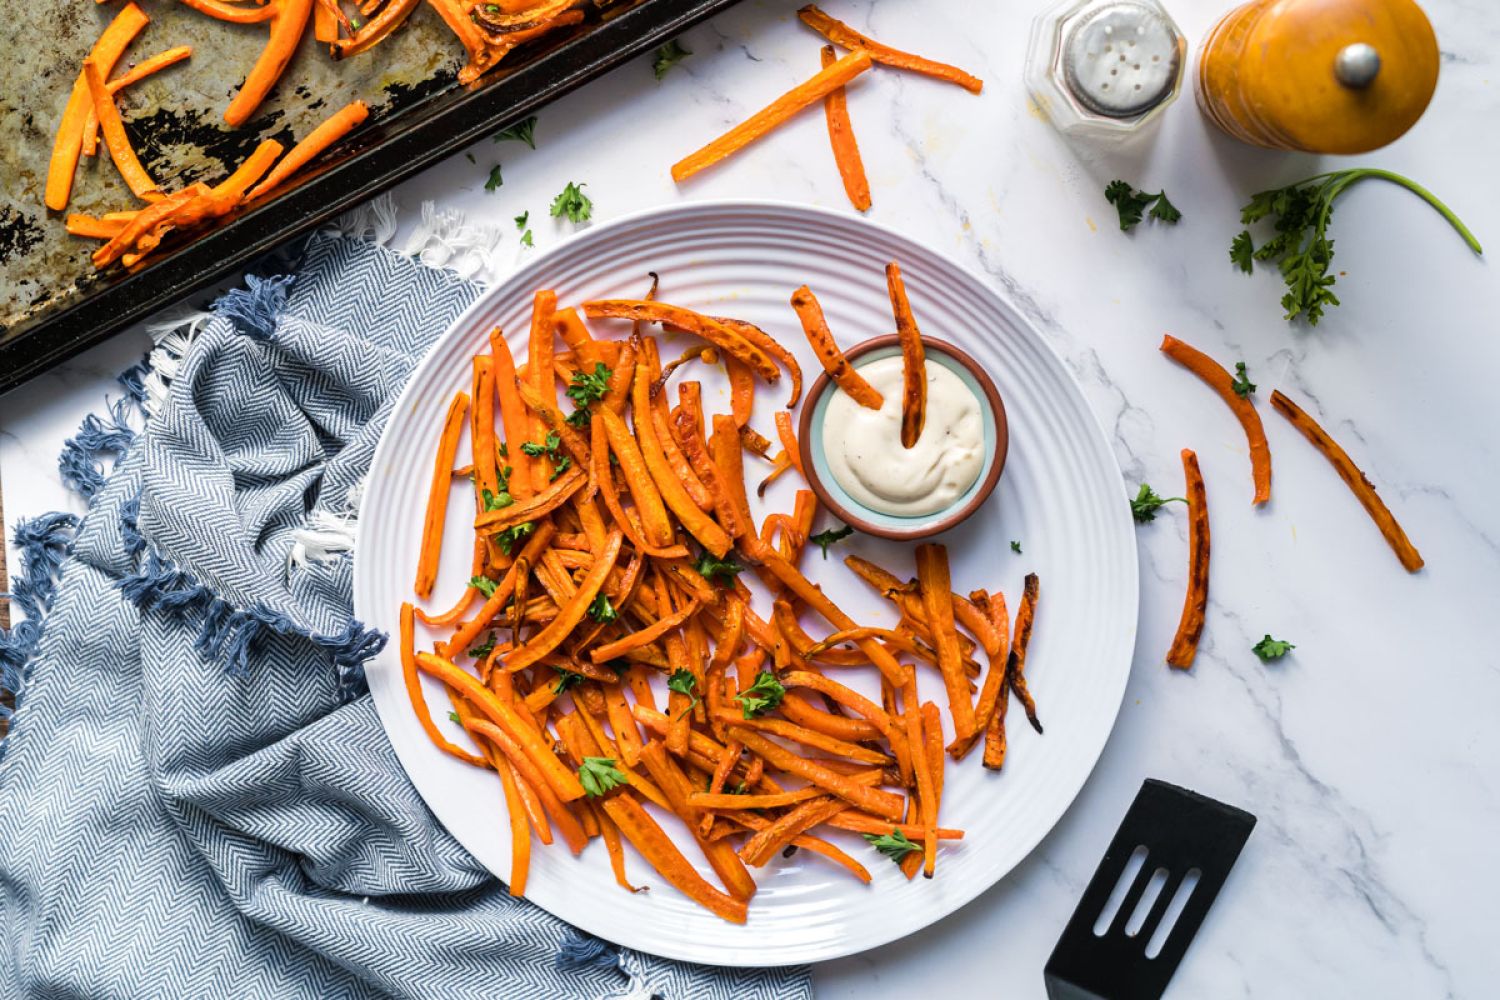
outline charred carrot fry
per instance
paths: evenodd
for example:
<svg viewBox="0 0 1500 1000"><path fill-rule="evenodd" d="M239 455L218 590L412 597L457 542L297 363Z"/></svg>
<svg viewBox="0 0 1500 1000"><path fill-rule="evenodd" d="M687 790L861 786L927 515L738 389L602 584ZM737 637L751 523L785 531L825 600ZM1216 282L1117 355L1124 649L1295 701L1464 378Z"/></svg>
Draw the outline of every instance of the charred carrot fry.
<svg viewBox="0 0 1500 1000"><path fill-rule="evenodd" d="M1346 452L1314 419L1277 389L1271 396L1271 404L1327 458L1377 526L1407 572L1416 572L1425 565L1422 557L1367 478Z"/></svg>
<svg viewBox="0 0 1500 1000"><path fill-rule="evenodd" d="M94 106L96 101L84 71L79 71L55 136L45 187L44 201L47 208L54 211L63 211L68 203L84 138L84 125L91 112L98 119ZM110 73L130 43L149 22L149 18L135 2L126 3L100 36L90 51L89 58L93 60L102 78Z"/></svg>
<svg viewBox="0 0 1500 1000"><path fill-rule="evenodd" d="M969 609L976 605L955 602L955 610L964 623L979 639L988 659L988 668L975 710L975 728L967 736L954 738L947 751L958 761L968 754L979 738L987 732L1000 699L1008 696L1009 686L1007 679L1008 637L999 630L1005 628L1007 616L1003 596L996 595L992 600L999 600L998 616L994 619L985 617L986 613L994 615L993 609L987 605L977 609L980 613L977 620L969 619Z"/></svg>
<svg viewBox="0 0 1500 1000"><path fill-rule="evenodd" d="M845 48L867 53L874 62L900 69L912 71L958 85L975 94L981 93L984 81L956 67L931 60L884 45L856 31L847 25L829 16L814 5L808 5L798 11L801 20L830 41Z"/></svg>
<svg viewBox="0 0 1500 1000"><path fill-rule="evenodd" d="M740 530L739 539L743 541L755 535L755 524L749 509L748 499L745 491L743 463L738 431L731 416L717 413L713 419L713 432L709 440L709 450L714 462L714 473L724 489L727 500L732 507L734 519Z"/></svg>
<svg viewBox="0 0 1500 1000"><path fill-rule="evenodd" d="M807 286L803 285L793 293L791 300L807 338L825 371L833 381L860 405L872 409L880 409L885 399L852 366L832 336L818 300Z"/></svg>
<svg viewBox="0 0 1500 1000"><path fill-rule="evenodd" d="M974 710L970 699L969 686L960 661L961 656L955 630L950 574L946 548L936 544L923 544L916 547L918 578L948 697L950 710L957 736L965 737L974 731Z"/></svg>
<svg viewBox="0 0 1500 1000"><path fill-rule="evenodd" d="M1181 454L1186 482L1186 495L1190 512L1189 533L1189 581L1181 619L1166 657L1167 664L1179 669L1188 669L1192 665L1204 625L1208 598L1209 577L1210 533L1205 488L1195 453L1189 449L1183 449ZM1020 644L1020 629L1018 623L1016 643Z"/></svg>
<svg viewBox="0 0 1500 1000"><path fill-rule="evenodd" d="M263 5L226 3L221 0L181 0L186 6L216 19L231 23L244 24L258 23L269 20L278 13L274 2Z"/></svg>
<svg viewBox="0 0 1500 1000"><path fill-rule="evenodd" d="M903 356L903 405L900 435L903 447L912 448L920 438L925 422L927 381L923 343L911 309L899 267L894 261L886 266L887 284Z"/></svg>
<svg viewBox="0 0 1500 1000"><path fill-rule="evenodd" d="M424 599L430 595L436 579L448 502L452 469L470 400L467 393L459 392L450 403L434 460L433 473L424 522L423 538L418 560L414 589L417 595Z"/></svg>
<svg viewBox="0 0 1500 1000"><path fill-rule="evenodd" d="M1025 621L1021 621L1019 610L1016 631L1016 641L1012 651L1012 658L1007 664L1006 677L1011 689L1020 701L1030 724L1040 735L1044 730L1038 718L1036 706L1028 688L1025 676L1026 653L1039 599L1039 579L1035 573L1028 573L1025 579L1022 600L1022 608L1026 613Z"/></svg>
<svg viewBox="0 0 1500 1000"><path fill-rule="evenodd" d="M576 627L599 592L617 561L623 536L617 529L611 532L606 545L566 606L561 608L557 617L510 656L506 664L506 671L513 673L530 665L557 647Z"/></svg>
<svg viewBox="0 0 1500 1000"><path fill-rule="evenodd" d="M713 141L673 165L671 173L674 181L680 183L702 170L720 161L764 135L805 108L844 86L871 66L871 56L863 51L854 51L843 57L808 80L782 95L765 108Z"/></svg>
<svg viewBox="0 0 1500 1000"><path fill-rule="evenodd" d="M848 111L846 89L839 87L824 96L824 109L833 155L847 195L855 209L862 212L869 209L872 203L869 186L860 152L853 131ZM838 60L833 45L825 45L821 51L821 66L826 70Z"/></svg>
<svg viewBox="0 0 1500 1000"><path fill-rule="evenodd" d="M801 397L803 382L803 374L799 363L791 351L763 330L751 323L730 317L712 317L716 322L729 328L766 354L787 370L792 383L792 391L786 406L789 410L796 406Z"/></svg>
<svg viewBox="0 0 1500 1000"><path fill-rule="evenodd" d="M773 384L780 379L780 371L768 355L734 329L706 316L684 308L650 300L595 300L583 304L584 314L590 318L620 318L649 323L660 323L690 333L707 341L746 364L767 382Z"/></svg>
<svg viewBox="0 0 1500 1000"><path fill-rule="evenodd" d="M730 737L743 744L747 749L763 758L769 765L824 788L857 808L876 815L895 819L901 814L902 800L893 794L864 786L816 761L802 757L763 737L740 724L728 727Z"/></svg>
<svg viewBox="0 0 1500 1000"><path fill-rule="evenodd" d="M160 193L160 189L141 164L130 142L118 109L107 87L101 65L91 56L84 60L84 75L92 96L95 115L99 121L105 144L121 176L136 196L149 201Z"/></svg>
<svg viewBox="0 0 1500 1000"><path fill-rule="evenodd" d="M1243 427L1248 441L1254 486L1253 504L1263 504L1271 499L1271 456L1261 420L1249 398L1238 395L1233 388L1234 380L1226 370L1206 354L1170 335L1165 335L1160 347L1161 351L1196 375L1213 389L1230 408Z"/></svg>
<svg viewBox="0 0 1500 1000"><path fill-rule="evenodd" d="M367 119L369 113L368 106L362 101L357 100L341 108L322 122L304 138L295 144L259 185L248 193L251 199L263 197L280 187L295 173ZM279 0L285 4L294 0Z"/></svg>
<svg viewBox="0 0 1500 1000"><path fill-rule="evenodd" d="M415 10L420 4L420 0L389 0L374 17L363 24L352 36L345 38L322 39L330 42L330 53L334 59L343 59L367 51L395 31Z"/></svg>
<svg viewBox="0 0 1500 1000"><path fill-rule="evenodd" d="M725 365L731 388L731 412L738 426L744 427L749 424L754 404L755 389L753 375L749 368L734 358L726 358Z"/></svg>
<svg viewBox="0 0 1500 1000"><path fill-rule="evenodd" d="M282 76L303 34L312 10L313 0L271 0L269 7L273 8L268 41L239 91L231 101L224 112L224 119L230 126L240 126L247 122Z"/></svg>

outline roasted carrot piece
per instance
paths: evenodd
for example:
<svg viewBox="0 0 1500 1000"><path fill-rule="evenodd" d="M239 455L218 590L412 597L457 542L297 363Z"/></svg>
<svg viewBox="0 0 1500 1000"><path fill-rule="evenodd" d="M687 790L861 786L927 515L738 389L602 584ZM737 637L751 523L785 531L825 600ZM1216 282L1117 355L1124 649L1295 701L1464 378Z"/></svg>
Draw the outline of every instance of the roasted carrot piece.
<svg viewBox="0 0 1500 1000"><path fill-rule="evenodd" d="M525 808L516 777L507 761L498 771L508 808L510 829L512 838L511 867L508 889L509 895L516 897L524 897L528 878L531 847L531 840Z"/></svg>
<svg viewBox="0 0 1500 1000"><path fill-rule="evenodd" d="M604 550L596 554L596 560L565 607L560 607L558 615L524 645L511 654L505 665L507 671L513 673L530 665L557 647L573 630L581 620L607 579L617 560L623 537L619 530L610 533Z"/></svg>
<svg viewBox="0 0 1500 1000"><path fill-rule="evenodd" d="M651 543L660 547L673 544L674 535L663 499L648 468L639 443L618 416L606 407L596 412L596 417L603 421L611 450L619 460L619 468L640 515L644 532Z"/></svg>
<svg viewBox="0 0 1500 1000"><path fill-rule="evenodd" d="M555 404L556 399L554 361L554 330L553 317L557 301L556 293L549 289L539 289L534 294L528 341L527 378L539 398L551 400ZM541 491L548 481L547 462L538 456L532 464L532 481L534 489ZM542 419L534 413L529 418L532 440L539 443L546 437Z"/></svg>
<svg viewBox="0 0 1500 1000"><path fill-rule="evenodd" d="M869 185L848 112L846 89L839 87L824 96L824 107L831 147L846 193L854 207L861 212L868 210L872 204ZM826 70L838 60L833 45L825 45L821 51L821 66Z"/></svg>
<svg viewBox="0 0 1500 1000"><path fill-rule="evenodd" d="M1189 669L1192 665L1205 622L1209 582L1210 534L1205 487L1195 453L1189 449L1183 449L1181 454L1186 482L1186 495L1190 512L1189 531L1189 580L1181 619L1166 657L1167 664L1179 669ZM1020 629L1018 623L1016 644L1020 644Z"/></svg>
<svg viewBox="0 0 1500 1000"><path fill-rule="evenodd" d="M794 743L853 761L872 765L881 766L892 763L892 759L885 754L782 719L768 718L741 719L735 712L725 711L719 721L761 731Z"/></svg>
<svg viewBox="0 0 1500 1000"><path fill-rule="evenodd" d="M678 766L667 754L661 741L653 740L642 749L641 757L652 777L667 797L673 812L687 824L704 855L731 895L747 901L754 895L757 886L740 857L726 840L708 841L697 831L702 818L702 810L691 802L692 787L687 777Z"/></svg>
<svg viewBox="0 0 1500 1000"><path fill-rule="evenodd" d="M1314 419L1280 391L1275 389L1271 396L1271 404L1327 458L1377 526L1405 569L1414 573L1423 567L1424 560L1368 479L1346 452Z"/></svg>
<svg viewBox="0 0 1500 1000"><path fill-rule="evenodd" d="M240 126L247 122L282 76L300 41L312 10L313 0L271 0L270 7L275 8L270 20L269 40L239 90L224 112L224 119L230 126Z"/></svg>
<svg viewBox="0 0 1500 1000"><path fill-rule="evenodd" d="M264 180L248 193L251 199L263 197L280 187L296 172L367 119L369 111L365 102L357 100L341 108L318 125L308 135L293 146Z"/></svg>
<svg viewBox="0 0 1500 1000"><path fill-rule="evenodd" d="M414 586L415 594L424 599L430 596L437 574L451 482L451 473L470 400L467 393L458 392L450 403L444 422L434 460L433 472L424 522L424 527Z"/></svg>
<svg viewBox="0 0 1500 1000"><path fill-rule="evenodd" d="M729 328L740 335L747 341L771 357L779 364L787 369L792 383L792 392L786 405L789 410L796 406L801 397L803 382L803 375L800 365L791 351L760 328L748 322L728 317L713 317L715 321Z"/></svg>
<svg viewBox="0 0 1500 1000"><path fill-rule="evenodd" d="M734 923L745 923L748 903L713 886L700 876L667 835L630 792L602 798L602 808L619 827L621 832L667 881L694 901L722 918Z"/></svg>
<svg viewBox="0 0 1500 1000"><path fill-rule="evenodd" d="M885 399L852 366L832 336L818 300L807 286L803 285L792 294L791 303L798 316L806 336L824 369L833 381L863 407L879 410Z"/></svg>
<svg viewBox="0 0 1500 1000"><path fill-rule="evenodd" d="M771 131L801 110L841 88L871 66L871 56L863 51L854 51L843 57L808 80L789 91L739 125L673 165L671 172L674 181L680 183L702 170L718 162Z"/></svg>
<svg viewBox="0 0 1500 1000"><path fill-rule="evenodd" d="M84 125L97 102L85 74L81 69L76 78L55 137L45 188L44 201L47 208L56 211L64 211L69 200L84 137ZM102 79L110 73L129 44L149 22L149 18L135 2L129 2L123 6L92 47L89 56L97 66Z"/></svg>
<svg viewBox="0 0 1500 1000"><path fill-rule="evenodd" d="M274 2L261 5L228 3L221 0L181 0L186 6L216 19L231 23L244 24L259 23L273 18L277 13L277 6Z"/></svg>
<svg viewBox="0 0 1500 1000"><path fill-rule="evenodd" d="M808 5L798 11L801 20L830 41L847 49L866 52L874 62L900 69L908 70L956 84L976 94L981 92L984 81L956 67L931 60L884 45L856 31L847 25L829 16L814 5Z"/></svg>
<svg viewBox="0 0 1500 1000"><path fill-rule="evenodd" d="M791 809L778 818L769 826L753 835L740 849L739 854L747 863L758 867L766 864L797 837L842 811L846 804L832 795L806 802Z"/></svg>
<svg viewBox="0 0 1500 1000"><path fill-rule="evenodd" d="M107 220L81 213L70 213L66 218L65 224L68 232L73 235L91 238L110 239L118 235L127 224L125 220Z"/></svg>
<svg viewBox="0 0 1500 1000"><path fill-rule="evenodd" d="M267 139L258 144L255 150L225 180L214 186L213 193L219 210L226 213L244 199L246 191L267 172L283 150L282 144L275 140Z"/></svg>
<svg viewBox="0 0 1500 1000"><path fill-rule="evenodd" d="M456 699L462 724L495 748L518 777L524 800L528 788L540 801L547 817L557 824L559 831L573 854L579 854L587 844L588 835L576 816L557 795L553 787L519 743L504 730L488 720L470 715L463 700ZM539 826L539 838L545 843L550 843L550 829L544 837Z"/></svg>
<svg viewBox="0 0 1500 1000"><path fill-rule="evenodd" d="M893 261L886 266L887 284L903 356L903 403L900 437L904 448L914 447L921 435L925 421L927 382L924 349L920 333L912 312L898 264Z"/></svg>
<svg viewBox="0 0 1500 1000"><path fill-rule="evenodd" d="M638 887L631 884L628 879L625 866L625 858L622 846L620 830L608 814L596 805L590 804L595 811L600 828L601 836L605 843L611 866L617 884L633 894L643 891L646 887Z"/></svg>
<svg viewBox="0 0 1500 1000"><path fill-rule="evenodd" d="M177 46L144 59L119 77L108 81L107 88L112 95L176 63L191 58L192 46ZM82 136L82 154L92 157L96 154L98 134L98 119L91 105L87 113Z"/></svg>
<svg viewBox="0 0 1500 1000"><path fill-rule="evenodd" d="M457 746L443 736L433 721L422 690L415 657L413 609L411 603L403 603L400 614L400 633L402 670L404 685L410 702L419 722L431 741L445 752L472 765L483 767L487 764L483 759Z"/></svg>
<svg viewBox="0 0 1500 1000"><path fill-rule="evenodd" d="M957 738L969 736L975 730L975 716L967 678L962 667L955 628L950 575L946 548L939 544L923 544L916 547L916 560L921 593L937 652Z"/></svg>
<svg viewBox="0 0 1500 1000"><path fill-rule="evenodd" d="M975 729L965 737L956 738L948 747L948 752L956 759L961 759L967 755L980 737L987 732L1001 699L1007 697L1010 685L1007 680L1007 632L1000 631L1008 622L1003 596L996 595L989 600L999 602L998 611L988 603L977 609L981 612L980 621L970 621L965 606L955 602L955 610L979 639L988 659L988 667L975 710Z"/></svg>
<svg viewBox="0 0 1500 1000"><path fill-rule="evenodd" d="M809 671L791 671L781 676L781 683L787 688L803 687L820 692L840 704L858 713L881 734L888 734L891 729L891 720L880 707L855 691L821 674Z"/></svg>
<svg viewBox="0 0 1500 1000"><path fill-rule="evenodd" d="M651 300L595 300L583 304L584 314L590 318L623 318L638 322L659 323L690 333L707 341L746 364L766 381L773 384L780 379L780 371L770 357L735 330L709 317L685 308Z"/></svg>
<svg viewBox="0 0 1500 1000"><path fill-rule="evenodd" d="M1014 659L1007 664L1006 677L1011 689L1021 702L1030 725L1041 735L1043 728L1038 717L1035 701L1029 691L1025 676L1026 652L1039 598L1039 579L1035 573L1028 573L1024 581L1023 606L1028 613L1026 620L1017 622L1017 635Z"/></svg>
<svg viewBox="0 0 1500 1000"><path fill-rule="evenodd" d="M1263 504L1271 499L1271 456L1261 420L1249 397L1242 397L1233 390L1234 381L1229 372L1207 355L1170 335L1165 335L1160 348L1163 353L1188 369L1211 387L1231 409L1241 424L1248 440L1254 486L1253 504Z"/></svg>
<svg viewBox="0 0 1500 1000"><path fill-rule="evenodd" d="M933 853L929 856L924 849L924 877L931 878L934 873L937 819L941 806L944 782L943 738L940 712L936 705L926 701L921 706L926 767L930 776L932 801L930 821L924 809L923 823L924 829L929 832L928 842L933 845Z"/></svg>
<svg viewBox="0 0 1500 1000"><path fill-rule="evenodd" d="M330 52L334 59L342 59L367 51L388 36L405 21L420 4L420 0L389 0L373 17L362 25L351 37L331 39Z"/></svg>
<svg viewBox="0 0 1500 1000"><path fill-rule="evenodd" d="M131 144L118 109L108 88L100 65L92 56L84 60L84 75L92 97L95 114L99 121L105 144L121 176L136 196L149 201L160 194L160 189L141 164Z"/></svg>
<svg viewBox="0 0 1500 1000"><path fill-rule="evenodd" d="M900 797L884 791L863 786L828 767L824 763L803 757L741 725L728 726L728 735L765 760L768 765L822 787L858 808L876 815L894 819L900 815L902 806Z"/></svg>

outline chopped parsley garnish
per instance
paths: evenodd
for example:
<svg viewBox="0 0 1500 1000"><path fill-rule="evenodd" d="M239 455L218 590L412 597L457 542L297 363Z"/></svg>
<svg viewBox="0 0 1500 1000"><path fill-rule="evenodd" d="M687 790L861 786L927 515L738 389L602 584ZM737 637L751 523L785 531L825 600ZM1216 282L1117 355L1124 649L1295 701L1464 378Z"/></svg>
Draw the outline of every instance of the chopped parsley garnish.
<svg viewBox="0 0 1500 1000"><path fill-rule="evenodd" d="M1137 522L1144 523L1154 521L1158 509L1168 502L1187 502L1185 498L1179 497L1162 498L1148 484L1142 483L1136 497L1130 500L1130 504L1132 515Z"/></svg>
<svg viewBox="0 0 1500 1000"><path fill-rule="evenodd" d="M497 543L505 555L511 555L516 543L531 534L535 527L534 521L526 521L505 529L495 535ZM493 582L489 593L493 592Z"/></svg>
<svg viewBox="0 0 1500 1000"><path fill-rule="evenodd" d="M1257 385L1249 381L1246 364L1242 361L1235 364L1236 377L1232 383L1232 390L1241 398L1248 398L1250 394L1256 391Z"/></svg>
<svg viewBox="0 0 1500 1000"><path fill-rule="evenodd" d="M1229 252L1230 261L1246 274L1252 273L1255 250L1250 233L1246 229L1233 238Z"/></svg>
<svg viewBox="0 0 1500 1000"><path fill-rule="evenodd" d="M1252 651L1264 662L1280 659L1295 648L1294 644L1286 641L1274 639L1270 634L1266 634L1263 639L1258 642L1252 647Z"/></svg>
<svg viewBox="0 0 1500 1000"><path fill-rule="evenodd" d="M1137 190L1123 180L1116 180L1105 186L1105 199L1116 207L1119 216L1120 230L1129 231L1142 221L1143 216L1149 207L1149 218L1173 225L1181 219L1181 213L1168 199L1163 190L1153 194Z"/></svg>
<svg viewBox="0 0 1500 1000"><path fill-rule="evenodd" d="M528 247L534 247L532 229L527 229L521 236L519 241L521 245Z"/></svg>
<svg viewBox="0 0 1500 1000"><path fill-rule="evenodd" d="M1011 540L1009 544L1011 551L1017 554L1022 554L1022 548L1021 543L1017 540Z"/></svg>
<svg viewBox="0 0 1500 1000"><path fill-rule="evenodd" d="M529 218L529 209L513 219L517 229L522 230L526 229Z"/></svg>
<svg viewBox="0 0 1500 1000"><path fill-rule="evenodd" d="M772 672L763 670L758 674L754 683L750 688L735 697L741 704L744 719L750 719L779 706L785 694L785 689Z"/></svg>
<svg viewBox="0 0 1500 1000"><path fill-rule="evenodd" d="M706 579L712 581L717 577L727 580L731 580L744 569L732 560L720 560L715 558L709 553L705 551L700 554L694 564L694 569Z"/></svg>
<svg viewBox="0 0 1500 1000"><path fill-rule="evenodd" d="M670 677L668 681L668 687L670 691L681 694L690 698L690 702L683 712L684 715L697 705L700 699L696 693L696 678L690 670L684 669L677 669Z"/></svg>
<svg viewBox="0 0 1500 1000"><path fill-rule="evenodd" d="M883 835L864 834L865 839L878 851L899 865L909 854L923 850L920 845L912 841L898 829L893 828L892 833Z"/></svg>
<svg viewBox="0 0 1500 1000"><path fill-rule="evenodd" d="M567 396L580 406L585 406L604 397L608 390L608 383L613 374L611 369L601 362L596 362L593 372L578 371L573 374L566 392Z"/></svg>
<svg viewBox="0 0 1500 1000"><path fill-rule="evenodd" d="M526 456L537 457L554 454L562 442L557 432L553 431L548 433L543 443L526 442L521 445L521 450Z"/></svg>
<svg viewBox="0 0 1500 1000"><path fill-rule="evenodd" d="M487 598L493 595L498 585L497 582L485 576L480 575L472 576L469 582L469 586L478 590L484 594Z"/></svg>
<svg viewBox="0 0 1500 1000"><path fill-rule="evenodd" d="M565 422L578 429L588 428L590 421L591 410L585 407L577 408L565 418Z"/></svg>
<svg viewBox="0 0 1500 1000"><path fill-rule="evenodd" d="M448 717L450 721L456 724L460 724L460 717L456 711L448 711Z"/></svg>
<svg viewBox="0 0 1500 1000"><path fill-rule="evenodd" d="M533 115L495 134L493 138L495 142L510 140L522 141L531 148L535 150L534 129L537 122L537 117Z"/></svg>
<svg viewBox="0 0 1500 1000"><path fill-rule="evenodd" d="M582 193L582 187L587 185L569 182L562 191L553 201L550 208L551 217L564 217L575 224L587 221L591 218L592 208L592 201Z"/></svg>
<svg viewBox="0 0 1500 1000"><path fill-rule="evenodd" d="M492 167L487 180L484 185L484 190L488 193L492 193L503 184L500 164L497 164Z"/></svg>
<svg viewBox="0 0 1500 1000"><path fill-rule="evenodd" d="M496 645L496 633L492 631L487 635L486 641L469 649L467 653L470 657L479 658L485 657L492 653Z"/></svg>
<svg viewBox="0 0 1500 1000"><path fill-rule="evenodd" d="M686 50L676 38L654 50L653 71L656 79L660 80L676 65L683 59L692 54L691 50Z"/></svg>
<svg viewBox="0 0 1500 1000"><path fill-rule="evenodd" d="M565 455L553 457L554 467L548 482L554 481L572 466L572 457Z"/></svg>
<svg viewBox="0 0 1500 1000"><path fill-rule="evenodd" d="M514 499L508 491L503 489L497 494L486 488L482 491L482 495L485 511L493 511L503 509L514 504Z"/></svg>
<svg viewBox="0 0 1500 1000"><path fill-rule="evenodd" d="M848 537L854 533L854 529L848 526L838 529L831 529L809 536L809 541L819 546L825 559L828 557L828 547L843 539Z"/></svg>
<svg viewBox="0 0 1500 1000"><path fill-rule="evenodd" d="M601 591L587 608L587 614L596 621L606 624L613 622L618 619L618 613L611 603L607 595Z"/></svg>
<svg viewBox="0 0 1500 1000"><path fill-rule="evenodd" d="M627 783L627 777L616 768L614 758L594 757L585 757L578 771L578 777L588 797L598 797L610 790Z"/></svg>
<svg viewBox="0 0 1500 1000"><path fill-rule="evenodd" d="M552 689L554 694L560 694L582 682L585 678L582 674L554 667L559 675Z"/></svg>

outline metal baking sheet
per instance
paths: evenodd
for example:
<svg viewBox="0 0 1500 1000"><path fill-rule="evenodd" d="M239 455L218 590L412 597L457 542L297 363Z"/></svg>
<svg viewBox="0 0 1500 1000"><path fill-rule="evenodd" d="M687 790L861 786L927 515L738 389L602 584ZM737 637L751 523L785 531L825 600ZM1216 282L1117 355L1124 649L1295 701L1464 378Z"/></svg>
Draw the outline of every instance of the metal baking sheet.
<svg viewBox="0 0 1500 1000"><path fill-rule="evenodd" d="M371 119L295 187L132 273L94 271L89 256L99 243L66 234L61 215L44 209L43 190L56 125L83 57L116 11L118 4L0 2L0 279L0 393L105 338L130 323L237 269L284 240L313 227L674 35L735 0L627 0L601 5L583 25L558 31L468 89L456 84L463 51L432 8L423 4L404 26L370 52L336 63L308 35L275 91L246 126L233 130L222 122L223 108L265 42L266 26L225 24L169 0L136 0L152 20L127 51L120 67L172 46L192 44L193 57L122 92L121 109L144 166L165 186L220 179L265 137L289 144L338 107L358 97L371 105ZM68 211L99 213L139 206L102 148L99 156L81 158Z"/></svg>

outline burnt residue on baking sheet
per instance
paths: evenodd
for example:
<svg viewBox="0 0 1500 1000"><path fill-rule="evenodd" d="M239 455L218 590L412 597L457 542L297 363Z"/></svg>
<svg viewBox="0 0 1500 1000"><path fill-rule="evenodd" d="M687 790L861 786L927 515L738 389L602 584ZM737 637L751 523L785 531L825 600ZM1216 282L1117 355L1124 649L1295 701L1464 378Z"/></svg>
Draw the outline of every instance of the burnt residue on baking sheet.
<svg viewBox="0 0 1500 1000"><path fill-rule="evenodd" d="M452 87L464 53L448 28L426 4L417 9L405 25L370 52L337 63L308 35L278 86L251 122L237 130L223 122L223 109L266 43L266 25L231 25L197 13L176 0L136 0L151 20L125 53L116 75L144 58L176 45L192 45L193 56L119 93L118 100L127 129L146 171L167 190L197 181L213 183L228 175L263 139L276 139L288 147L340 106L359 98L371 104L373 124ZM9 5L0 28L0 244L0 342L118 276L96 274L89 258L99 242L67 234L62 213L48 213L42 202L54 133L84 56L119 8L118 4L42 3ZM81 157L67 211L95 214L140 207L102 148L98 157Z"/></svg>

